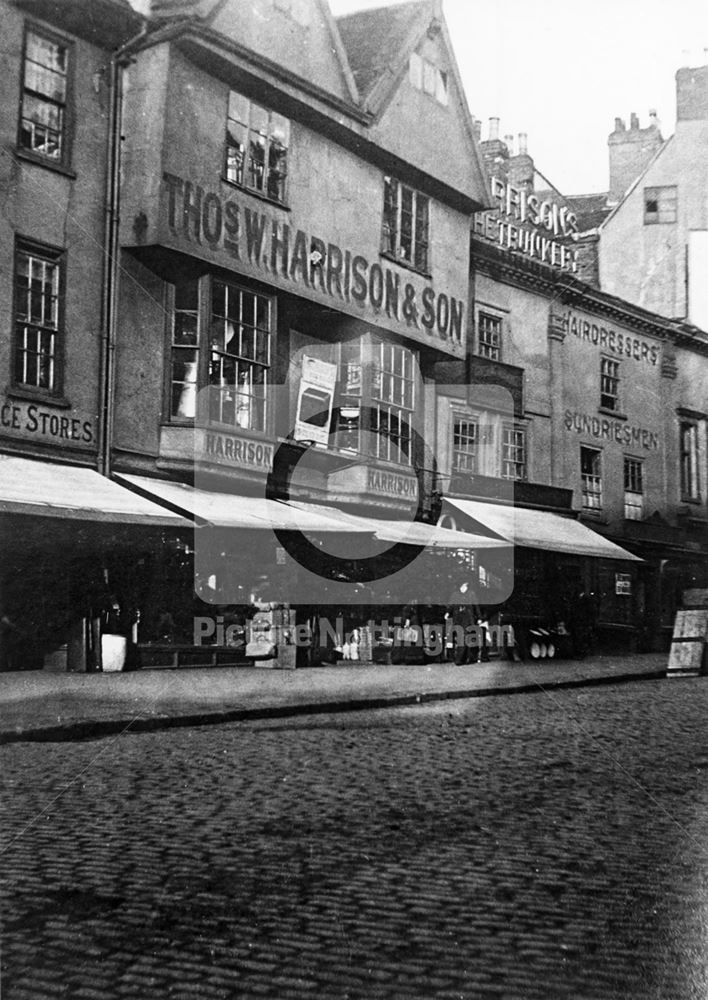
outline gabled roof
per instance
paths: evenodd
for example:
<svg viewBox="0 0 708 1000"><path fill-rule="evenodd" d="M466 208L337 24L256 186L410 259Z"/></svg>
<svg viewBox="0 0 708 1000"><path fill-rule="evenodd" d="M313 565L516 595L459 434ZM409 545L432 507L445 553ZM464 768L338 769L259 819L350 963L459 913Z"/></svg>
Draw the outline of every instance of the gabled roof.
<svg viewBox="0 0 708 1000"><path fill-rule="evenodd" d="M600 228L604 228L607 223L619 212L625 203L641 183L646 175L656 162L664 153L673 141L674 136L671 136L660 145L652 157L641 172L635 179L618 202L601 222Z"/></svg>
<svg viewBox="0 0 708 1000"><path fill-rule="evenodd" d="M439 158L437 150L424 152L419 143L417 163L408 143L396 150L399 155L432 174L439 170L441 180L452 188L463 192L475 202L477 211L491 206L488 178L442 8L442 0L413 0L413 2L385 6L337 18L336 23L361 101L362 110L372 116L372 135L379 135L385 142L384 135L392 125L386 114L408 74L410 57L426 38L436 40L444 51L451 91L455 93L460 147L457 154L457 165L454 169L450 163L433 167L432 161ZM424 165L425 154L429 160Z"/></svg>
<svg viewBox="0 0 708 1000"><path fill-rule="evenodd" d="M429 0L415 0L413 2L367 10L336 18L336 23L349 60L350 66L362 100L366 103L379 79L400 57L402 50L409 47L409 37L423 21L426 27L434 13L434 4Z"/></svg>

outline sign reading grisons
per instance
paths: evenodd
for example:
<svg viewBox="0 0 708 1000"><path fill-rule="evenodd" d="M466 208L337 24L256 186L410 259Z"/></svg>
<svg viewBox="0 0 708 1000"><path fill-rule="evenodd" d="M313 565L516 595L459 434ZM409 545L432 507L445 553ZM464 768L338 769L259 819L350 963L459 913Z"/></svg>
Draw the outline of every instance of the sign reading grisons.
<svg viewBox="0 0 708 1000"><path fill-rule="evenodd" d="M398 271L353 251L291 226L276 217L239 202L235 197L227 198L173 174L165 172L162 177L167 193L169 228L176 234L189 241L206 244L212 249L222 249L236 261L244 261L277 279L290 281L328 297L371 308L375 314L382 314L407 326L461 346L464 341L464 301L435 288L429 283L420 288L420 279L403 280Z"/></svg>
<svg viewBox="0 0 708 1000"><path fill-rule="evenodd" d="M495 242L506 249L515 250L548 265L573 272L577 271L577 250L565 242L578 231L576 216L570 209L551 200L542 200L537 195L515 187L496 177L491 177L491 192L499 207L489 211L476 214L474 218L474 233L489 241Z"/></svg>

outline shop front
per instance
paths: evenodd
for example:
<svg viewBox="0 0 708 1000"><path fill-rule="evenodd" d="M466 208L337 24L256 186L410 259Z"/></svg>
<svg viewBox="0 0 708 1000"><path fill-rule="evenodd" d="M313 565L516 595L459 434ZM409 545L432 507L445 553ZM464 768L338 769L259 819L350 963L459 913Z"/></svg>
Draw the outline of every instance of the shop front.
<svg viewBox="0 0 708 1000"><path fill-rule="evenodd" d="M0 540L4 556L0 581L0 614L2 621L2 669L48 669L82 671L138 666L138 660L130 655L135 649L143 603L135 598L136 590L148 590L152 582L148 576L149 560L190 532L192 523L112 482L88 467L0 454Z"/></svg>
<svg viewBox="0 0 708 1000"><path fill-rule="evenodd" d="M568 517L550 511L456 497L445 499L443 520L503 539L513 545L513 584L508 595L500 595L492 568L481 566L479 575L480 601L496 621L513 625L518 655L533 658L560 655L583 655L598 646L609 650L636 649L639 635L638 623L643 620L641 577L642 560L579 521L569 512Z"/></svg>

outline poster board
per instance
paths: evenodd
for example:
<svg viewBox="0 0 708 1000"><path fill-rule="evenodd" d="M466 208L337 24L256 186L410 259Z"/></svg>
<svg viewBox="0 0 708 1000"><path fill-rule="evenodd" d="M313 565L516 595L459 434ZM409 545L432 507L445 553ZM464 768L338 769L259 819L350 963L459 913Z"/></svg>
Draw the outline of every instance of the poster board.
<svg viewBox="0 0 708 1000"><path fill-rule="evenodd" d="M704 672L706 663L706 642L708 638L708 608L694 610L679 610L676 615L667 672L667 676L697 676Z"/></svg>

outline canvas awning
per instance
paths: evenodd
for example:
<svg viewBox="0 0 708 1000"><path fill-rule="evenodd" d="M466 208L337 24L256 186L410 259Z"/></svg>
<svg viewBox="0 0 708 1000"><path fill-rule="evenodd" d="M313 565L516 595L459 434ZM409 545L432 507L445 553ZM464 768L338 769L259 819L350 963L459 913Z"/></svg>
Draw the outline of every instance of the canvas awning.
<svg viewBox="0 0 708 1000"><path fill-rule="evenodd" d="M371 533L371 529L365 526L332 518L325 511L314 508L308 509L272 499L204 490L184 484L128 474L122 474L116 477L144 496L149 497L177 512L193 519L199 524L225 528L285 530L319 533Z"/></svg>
<svg viewBox="0 0 708 1000"><path fill-rule="evenodd" d="M0 513L27 514L98 522L179 527L190 527L190 522L176 514L138 495L89 468L56 463L8 455L0 455Z"/></svg>
<svg viewBox="0 0 708 1000"><path fill-rule="evenodd" d="M546 511L530 509L471 500L446 498L446 513L453 516L463 514L473 526L485 529L517 546L565 553L573 555L642 562L642 560L576 520Z"/></svg>
<svg viewBox="0 0 708 1000"><path fill-rule="evenodd" d="M344 524L350 524L373 533L378 540L391 543L402 543L449 550L474 549L509 548L509 542L484 535L450 529L415 521L386 519L358 516L327 506L323 506L291 500L290 505L313 514L339 520Z"/></svg>

